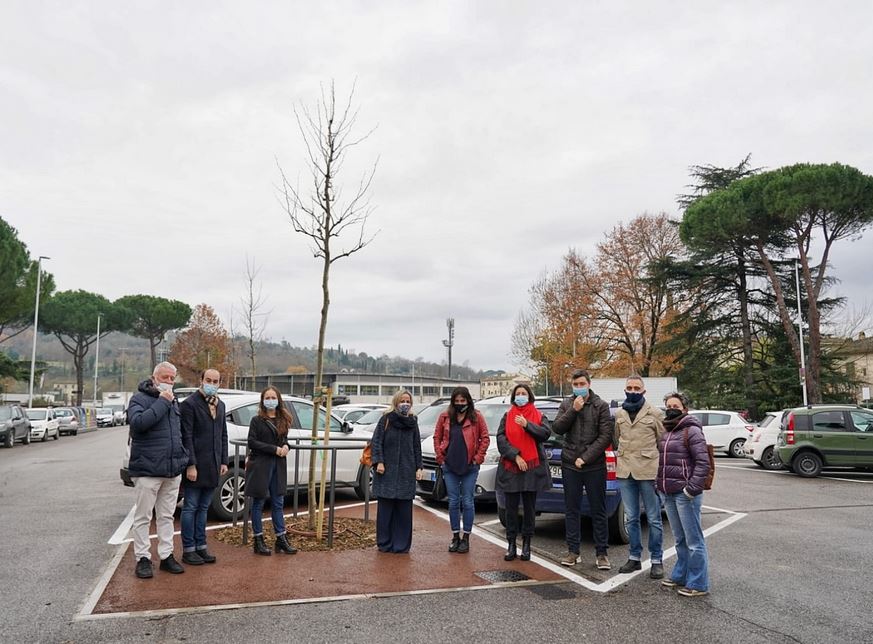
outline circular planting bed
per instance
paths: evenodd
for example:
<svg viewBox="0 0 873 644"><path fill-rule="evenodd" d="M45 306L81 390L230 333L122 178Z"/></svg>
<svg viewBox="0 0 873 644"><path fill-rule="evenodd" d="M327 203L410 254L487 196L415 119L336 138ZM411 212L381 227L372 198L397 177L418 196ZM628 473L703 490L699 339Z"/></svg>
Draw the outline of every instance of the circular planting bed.
<svg viewBox="0 0 873 644"><path fill-rule="evenodd" d="M333 550L348 550L368 548L376 545L375 522L354 518L336 517L334 523ZM327 544L327 520L325 524L321 541L317 540L314 532L310 532L307 517L286 520L286 532L292 545L302 551L329 551ZM228 527L217 530L215 539L223 543L242 546L242 525L235 527ZM267 546L273 549L275 537L271 523L264 526L264 535ZM249 542L245 547L251 547L252 539L251 529L249 531Z"/></svg>

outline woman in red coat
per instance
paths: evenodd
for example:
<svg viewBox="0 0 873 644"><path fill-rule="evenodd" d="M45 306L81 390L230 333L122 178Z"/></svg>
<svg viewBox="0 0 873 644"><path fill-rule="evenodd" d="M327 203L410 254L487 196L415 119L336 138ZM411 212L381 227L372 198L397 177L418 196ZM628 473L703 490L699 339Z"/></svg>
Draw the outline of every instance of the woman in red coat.
<svg viewBox="0 0 873 644"><path fill-rule="evenodd" d="M472 530L475 515L474 504L474 493L480 465L484 460L490 441L487 425L481 413L475 410L469 390L465 387L458 387L453 390L449 407L438 418L433 439L437 464L441 466L449 500L450 523L453 534L449 552L465 553L469 552L469 536ZM461 510L463 510L463 533L461 533Z"/></svg>

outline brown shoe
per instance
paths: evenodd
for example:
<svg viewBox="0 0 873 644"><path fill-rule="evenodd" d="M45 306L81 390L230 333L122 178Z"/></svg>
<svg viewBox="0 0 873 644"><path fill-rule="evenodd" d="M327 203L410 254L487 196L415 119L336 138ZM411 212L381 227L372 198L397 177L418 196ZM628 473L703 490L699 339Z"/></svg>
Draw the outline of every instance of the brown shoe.
<svg viewBox="0 0 873 644"><path fill-rule="evenodd" d="M581 556L577 553L572 552L568 552L568 554L563 557L560 562L563 565L568 566L573 566L581 562Z"/></svg>
<svg viewBox="0 0 873 644"><path fill-rule="evenodd" d="M607 556L608 555L597 555L595 563L598 570L611 570L611 565Z"/></svg>
<svg viewBox="0 0 873 644"><path fill-rule="evenodd" d="M696 597L708 595L708 591L686 588L688 587L683 587L678 590L678 594L688 597Z"/></svg>

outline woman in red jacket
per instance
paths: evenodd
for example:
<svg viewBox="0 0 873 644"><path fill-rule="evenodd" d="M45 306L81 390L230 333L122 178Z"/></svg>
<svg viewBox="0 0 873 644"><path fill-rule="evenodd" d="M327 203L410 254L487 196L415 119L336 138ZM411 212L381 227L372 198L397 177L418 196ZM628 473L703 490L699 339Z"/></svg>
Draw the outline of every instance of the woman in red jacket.
<svg viewBox="0 0 873 644"><path fill-rule="evenodd" d="M487 425L482 415L475 409L469 390L465 387L457 387L452 391L450 407L439 416L435 427L434 440L436 460L441 467L448 494L450 522L453 536L448 552L465 553L469 552L469 535L472 531L474 519L474 492L480 465L484 460L490 441ZM463 534L461 534L461 509L463 509Z"/></svg>

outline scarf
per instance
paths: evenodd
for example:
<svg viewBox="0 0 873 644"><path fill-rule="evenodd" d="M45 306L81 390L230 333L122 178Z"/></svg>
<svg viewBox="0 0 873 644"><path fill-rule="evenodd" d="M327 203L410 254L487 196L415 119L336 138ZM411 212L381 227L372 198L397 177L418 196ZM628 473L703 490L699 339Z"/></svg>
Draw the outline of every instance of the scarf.
<svg viewBox="0 0 873 644"><path fill-rule="evenodd" d="M630 414L635 414L640 411L646 401L644 396L636 403L632 403L626 400L622 404L622 408Z"/></svg>
<svg viewBox="0 0 873 644"><path fill-rule="evenodd" d="M203 397L207 403L211 417L214 419L216 418L217 412L218 397L214 395L212 396L207 396L201 389L200 393Z"/></svg>
<svg viewBox="0 0 873 644"><path fill-rule="evenodd" d="M529 422L539 425L542 421L542 414L531 402L522 407L512 404L506 416L505 433L510 444L518 449L523 459L527 462L529 469L537 467L540 463L537 442L523 427L515 422L516 417L522 416ZM514 460L503 458L504 469L516 473L521 472Z"/></svg>
<svg viewBox="0 0 873 644"><path fill-rule="evenodd" d="M664 419L662 423L666 431L671 432L678 428L685 420L689 418L688 414L684 412L684 414L674 419Z"/></svg>
<svg viewBox="0 0 873 644"><path fill-rule="evenodd" d="M405 430L411 430L417 426L417 417L412 414L411 413L405 416L394 410L390 415L392 427ZM387 419L386 420L386 428L387 426Z"/></svg>

